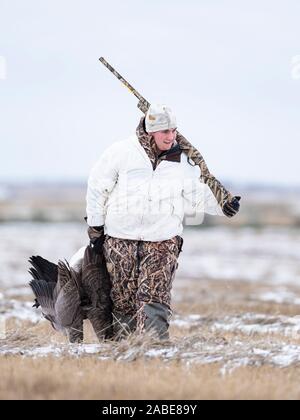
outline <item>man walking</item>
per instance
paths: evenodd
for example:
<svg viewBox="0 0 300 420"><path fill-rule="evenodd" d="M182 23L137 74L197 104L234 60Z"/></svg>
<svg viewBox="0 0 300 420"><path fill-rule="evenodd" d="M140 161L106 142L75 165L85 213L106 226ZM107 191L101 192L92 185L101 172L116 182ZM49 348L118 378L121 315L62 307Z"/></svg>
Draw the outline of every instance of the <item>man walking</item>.
<svg viewBox="0 0 300 420"><path fill-rule="evenodd" d="M166 105L152 105L137 127L136 134L128 139L115 143L106 149L92 170L88 181L87 200L87 220L91 242L97 247L97 243L102 245L107 267L112 283L111 295L116 334L126 331L130 332L136 329L140 332L153 329L162 340L168 338L168 330L171 313L171 288L178 265L177 260L182 248L183 219L188 212L190 217L206 213L231 217L239 211L239 203L236 199L221 209L209 186L199 181L199 168L192 167L176 141L176 119L172 111Z"/></svg>

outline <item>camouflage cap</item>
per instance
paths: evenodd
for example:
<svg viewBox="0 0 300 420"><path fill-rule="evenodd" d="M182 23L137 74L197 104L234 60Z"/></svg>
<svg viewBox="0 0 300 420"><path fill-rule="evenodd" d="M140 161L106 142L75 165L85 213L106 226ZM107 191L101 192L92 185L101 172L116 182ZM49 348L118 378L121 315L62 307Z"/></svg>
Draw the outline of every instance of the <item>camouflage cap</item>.
<svg viewBox="0 0 300 420"><path fill-rule="evenodd" d="M146 130L148 133L177 128L176 118L172 111L168 106L161 104L152 104L147 112L145 120Z"/></svg>

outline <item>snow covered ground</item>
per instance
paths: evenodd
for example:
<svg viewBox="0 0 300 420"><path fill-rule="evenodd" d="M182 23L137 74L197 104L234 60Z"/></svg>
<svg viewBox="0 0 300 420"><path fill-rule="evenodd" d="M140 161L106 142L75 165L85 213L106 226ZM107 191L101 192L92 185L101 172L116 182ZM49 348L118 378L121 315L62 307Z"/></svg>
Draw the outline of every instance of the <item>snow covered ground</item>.
<svg viewBox="0 0 300 420"><path fill-rule="evenodd" d="M183 251L180 257L177 278L192 278L230 281L235 280L249 282L269 282L271 286L280 285L300 285L300 229L288 228L265 229L243 228L211 227L211 228L191 230L187 228L183 234L184 242ZM38 254L54 262L61 258L69 259L78 249L87 243L86 226L82 224L72 223L8 223L0 225L0 289L26 285L29 276L27 273L28 265L27 261L30 256Z"/></svg>
<svg viewBox="0 0 300 420"><path fill-rule="evenodd" d="M12 319L16 328L22 329L23 323L30 323L33 332L42 325L48 326L42 319L40 311L32 308L32 293L27 285L30 277L27 271L29 267L27 260L30 256L39 254L54 262L61 258L69 259L86 241L85 224L56 224L20 223L0 225L0 345L0 355L12 354L33 357L55 356L88 357L129 361L142 357L149 359L158 358L163 361L179 360L189 365L195 363L204 364L219 363L221 374L226 374L241 366L271 366L278 367L297 366L300 362L300 277L300 231L283 228L258 230L247 228L234 229L219 227L185 231L183 251L181 255L173 292L175 311L171 324L171 339L168 343L143 346L133 342L126 347L113 343L94 344L93 340L81 345L68 345L62 337L60 341L49 339L47 343L44 339L33 344L26 340L26 332L22 340L12 339L14 333L8 326Z"/></svg>
<svg viewBox="0 0 300 420"><path fill-rule="evenodd" d="M178 275L184 277L188 277L224 280L236 280L250 282L268 282L272 285L299 284L300 278L300 230L287 228L270 228L260 229L246 228L234 229L217 227L195 231L187 231L184 236L185 242Z"/></svg>
<svg viewBox="0 0 300 420"><path fill-rule="evenodd" d="M17 343L8 336L2 338L2 345L0 349L0 356L9 355L32 357L44 357L48 356L59 357L94 357L101 360L107 359L128 362L143 358L148 359L155 358L165 362L176 360L184 363L188 366L192 364L205 364L218 363L222 374L231 373L234 369L244 366L264 366L285 367L298 366L300 362L300 344L293 343L293 339L299 342L300 326L300 317L273 316L249 313L238 316L228 316L224 318L208 318L195 314L182 317L176 316L171 324L171 328L176 326L177 331L182 330L183 334L181 337L174 337L168 342L159 344L141 343L132 339L127 345L107 342L101 344L91 343L79 345L54 342L50 339L48 344L34 344L26 343L26 339L21 340ZM21 305L16 304L7 312L7 317L15 317L21 320L27 319L34 323L41 322L38 315L31 316L28 302ZM232 335L226 336L229 331Z"/></svg>

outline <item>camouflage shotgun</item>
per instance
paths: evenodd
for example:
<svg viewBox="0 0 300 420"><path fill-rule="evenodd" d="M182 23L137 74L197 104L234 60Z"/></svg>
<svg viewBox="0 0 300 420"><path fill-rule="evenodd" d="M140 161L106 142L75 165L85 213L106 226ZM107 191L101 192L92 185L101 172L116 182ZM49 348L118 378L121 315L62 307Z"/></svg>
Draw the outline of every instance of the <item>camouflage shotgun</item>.
<svg viewBox="0 0 300 420"><path fill-rule="evenodd" d="M210 172L203 157L199 151L181 134L178 131L176 139L181 149L188 157L188 158L194 162L195 166L198 165L200 168L201 173L200 180L208 185L222 209L227 201L230 204L235 197L228 191L225 188ZM99 58L100 62L106 66L128 89L132 93L137 97L139 101L137 106L145 115L150 107L150 103L121 76L103 57Z"/></svg>

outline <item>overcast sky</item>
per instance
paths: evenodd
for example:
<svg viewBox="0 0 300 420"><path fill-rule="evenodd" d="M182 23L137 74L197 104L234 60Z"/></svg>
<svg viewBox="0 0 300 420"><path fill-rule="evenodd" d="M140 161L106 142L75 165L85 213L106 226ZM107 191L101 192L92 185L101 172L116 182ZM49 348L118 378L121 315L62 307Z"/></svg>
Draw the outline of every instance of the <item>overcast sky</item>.
<svg viewBox="0 0 300 420"><path fill-rule="evenodd" d="M86 179L91 168L106 146L133 133L142 113L136 108L137 101L97 59L102 55L151 102L166 103L176 112L179 129L203 154L212 173L224 181L300 185L300 4L298 0L273 1L263 0L134 0L118 1L84 0L0 0L0 180L43 180L56 179L71 180Z"/></svg>

